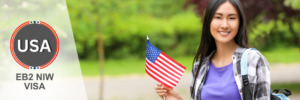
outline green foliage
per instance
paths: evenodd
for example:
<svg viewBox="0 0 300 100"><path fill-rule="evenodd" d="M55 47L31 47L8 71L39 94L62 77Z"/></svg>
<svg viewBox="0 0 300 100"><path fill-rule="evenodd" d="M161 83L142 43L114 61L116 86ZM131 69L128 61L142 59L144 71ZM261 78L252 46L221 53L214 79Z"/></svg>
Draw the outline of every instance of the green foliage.
<svg viewBox="0 0 300 100"><path fill-rule="evenodd" d="M264 50L274 49L274 47L279 47L284 45L285 47L292 46L300 46L299 43L300 45L299 41L296 41L297 39L299 40L300 38L300 29L297 27L300 27L299 20L298 22L297 18L293 17L290 18L291 21L285 21L281 19L286 16L283 14L279 14L279 19L276 20L274 19L267 21L262 18L264 18L263 16L259 16L248 25L249 43L250 41L251 46Z"/></svg>
<svg viewBox="0 0 300 100"><path fill-rule="evenodd" d="M173 50L178 51L178 49L184 49L181 51L190 51L190 49L186 43L187 42L196 43L193 41L199 41L200 37L200 32L199 32L201 28L200 21L192 12L187 12L189 13L177 14L169 19L163 18L156 18L151 16L143 15L135 16L131 16L126 20L115 20L114 25L111 25L104 30L103 31L104 41L105 49L107 56L115 58L124 57L130 57L133 53L140 57L144 57L145 53L146 41L147 34L150 38L150 42L162 50L166 50L167 53L173 51ZM178 44L182 44L180 43L184 43L182 48L178 48ZM181 52L180 55L186 54L185 52Z"/></svg>
<svg viewBox="0 0 300 100"><path fill-rule="evenodd" d="M145 56L146 36L148 35L152 44L153 44L168 54L174 54L174 56L194 54L195 48L200 40L201 23L199 18L194 13L191 9L187 10L183 10L182 7L184 1L178 0L174 1L166 0L129 0L117 1L109 0L87 1L71 0L67 2L77 47L78 53L80 58L90 58L94 59L97 58L97 34L101 34L105 50L105 57L110 58L124 58L137 57L142 58Z"/></svg>
<svg viewBox="0 0 300 100"><path fill-rule="evenodd" d="M185 10L183 8L184 0L87 0L83 1L79 0L67 0L67 2L78 54L81 59L98 59L97 46L98 35L100 34L104 44L105 57L108 58L118 59L129 58L145 58L146 38L147 34L150 38L150 42L170 56L173 57L190 56L194 56L200 41L202 26L201 17L195 15L191 7ZM247 29L248 30L250 45L264 51L273 49L278 46L285 46L300 47L300 25L298 16L293 16L287 19L285 13L282 12L277 15L278 19L266 19L266 13L262 13L249 23ZM288 0L284 2L286 6L298 4L298 0ZM299 9L297 7L291 6L295 9Z"/></svg>
<svg viewBox="0 0 300 100"><path fill-rule="evenodd" d="M296 10L300 10L300 5L299 7L300 3L300 0L285 0L284 3L285 6L289 6Z"/></svg>

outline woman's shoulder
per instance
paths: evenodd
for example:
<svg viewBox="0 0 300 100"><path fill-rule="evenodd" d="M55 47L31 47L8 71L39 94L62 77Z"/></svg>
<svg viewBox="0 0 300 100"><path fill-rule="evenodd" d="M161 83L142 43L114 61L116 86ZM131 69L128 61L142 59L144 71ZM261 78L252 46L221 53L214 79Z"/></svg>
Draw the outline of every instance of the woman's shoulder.
<svg viewBox="0 0 300 100"><path fill-rule="evenodd" d="M192 69L192 73L195 73L196 70L201 70L202 68L206 68L209 66L207 66L210 62L211 55L212 56L215 52L216 51L212 51L208 56L204 57L204 58L201 63L201 66L198 65L200 64L200 59L197 60L194 64ZM200 67L200 69L198 68Z"/></svg>
<svg viewBox="0 0 300 100"><path fill-rule="evenodd" d="M248 59L247 57L248 61L248 63L252 65L257 65L257 67L262 66L269 66L267 59L265 57L259 50L255 49L253 50L251 50L248 55Z"/></svg>
<svg viewBox="0 0 300 100"><path fill-rule="evenodd" d="M208 56L204 57L203 61L202 59L202 64L200 65L207 65L205 64L209 63L209 61L211 57L215 52L216 51L212 51ZM200 59L199 59L194 63L193 67L195 68L198 67L200 63Z"/></svg>
<svg viewBox="0 0 300 100"><path fill-rule="evenodd" d="M253 47L251 51L250 51L248 56L250 56L247 58L258 58L265 59L265 56L258 50L254 48Z"/></svg>
<svg viewBox="0 0 300 100"><path fill-rule="evenodd" d="M192 71L193 74L197 72L194 72L198 69L200 62L200 60L198 60L193 64Z"/></svg>
<svg viewBox="0 0 300 100"><path fill-rule="evenodd" d="M260 58L264 57L259 50L258 50L254 48L250 48L248 49L252 49L249 53L250 58L251 56L254 57Z"/></svg>
<svg viewBox="0 0 300 100"><path fill-rule="evenodd" d="M248 55L247 60L248 64L253 65L258 65L256 64L263 65L268 65L268 62L264 55L258 50L254 48L250 48L238 47L234 54L234 56L238 58L238 60L241 60L241 57L245 50L250 49L251 49Z"/></svg>
<svg viewBox="0 0 300 100"><path fill-rule="evenodd" d="M238 47L234 54L236 56L238 56L238 58L242 58L241 57L245 50L246 52L247 49L251 49L248 55L248 58L253 58L251 59L256 58L265 58L262 53L258 50L254 48L250 48Z"/></svg>

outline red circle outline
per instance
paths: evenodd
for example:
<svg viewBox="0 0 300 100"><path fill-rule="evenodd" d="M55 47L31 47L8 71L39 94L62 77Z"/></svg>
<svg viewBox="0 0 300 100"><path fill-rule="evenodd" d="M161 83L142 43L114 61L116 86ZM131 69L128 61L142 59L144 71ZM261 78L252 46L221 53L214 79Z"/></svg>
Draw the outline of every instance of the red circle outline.
<svg viewBox="0 0 300 100"><path fill-rule="evenodd" d="M29 21L27 21L23 23L16 28L11 37L10 42L10 50L13 57L18 64L27 69L29 69L29 66L21 62L16 56L13 48L13 44L15 36L19 31L20 29L29 24L30 24ZM55 31L51 26L46 23L42 21L40 21L40 24L45 26L52 31L53 35L55 36L56 42L56 51L54 55L50 61L47 61L49 62L45 64L41 66L40 65L40 69L43 69L50 65L56 58L58 54L59 50L59 39Z"/></svg>

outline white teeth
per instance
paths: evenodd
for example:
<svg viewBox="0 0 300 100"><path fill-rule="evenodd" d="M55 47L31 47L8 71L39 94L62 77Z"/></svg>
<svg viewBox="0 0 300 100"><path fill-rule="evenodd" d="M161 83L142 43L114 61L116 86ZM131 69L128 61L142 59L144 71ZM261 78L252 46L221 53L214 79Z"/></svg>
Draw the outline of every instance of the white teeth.
<svg viewBox="0 0 300 100"><path fill-rule="evenodd" d="M230 33L229 32L218 32L222 35L226 35Z"/></svg>

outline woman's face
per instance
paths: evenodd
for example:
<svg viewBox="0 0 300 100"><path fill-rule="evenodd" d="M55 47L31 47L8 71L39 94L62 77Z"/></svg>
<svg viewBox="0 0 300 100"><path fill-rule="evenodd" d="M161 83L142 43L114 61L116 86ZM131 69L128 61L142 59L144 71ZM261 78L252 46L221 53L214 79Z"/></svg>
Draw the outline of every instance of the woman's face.
<svg viewBox="0 0 300 100"><path fill-rule="evenodd" d="M236 35L238 31L239 27L239 17L236 9L235 8L231 3L227 1L220 5L213 16L210 27L210 31L215 40L216 43L223 43L221 44L227 43L234 42L234 38Z"/></svg>

